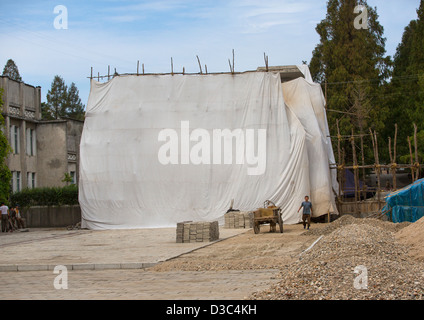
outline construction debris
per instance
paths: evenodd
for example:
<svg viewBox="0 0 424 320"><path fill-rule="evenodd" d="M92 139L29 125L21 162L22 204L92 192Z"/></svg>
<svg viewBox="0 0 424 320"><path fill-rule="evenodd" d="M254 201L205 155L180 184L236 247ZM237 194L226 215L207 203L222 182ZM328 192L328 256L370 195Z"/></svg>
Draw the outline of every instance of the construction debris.
<svg viewBox="0 0 424 320"><path fill-rule="evenodd" d="M177 224L176 239L177 243L204 242L208 242L215 241L219 239L219 228L218 221L208 222L193 222L182 222Z"/></svg>
<svg viewBox="0 0 424 320"><path fill-rule="evenodd" d="M67 230L80 230L81 228L81 222L76 223L75 225L71 225L67 227Z"/></svg>
<svg viewBox="0 0 424 320"><path fill-rule="evenodd" d="M346 218L337 220L330 224L331 228L323 228L319 231L325 235L312 249L305 253L295 262L281 268L280 281L269 289L255 293L249 298L253 299L280 300L357 300L408 300L413 299L422 300L424 296L424 281L423 276L424 264L412 259L407 253L409 248L397 242L395 237L396 229L400 225L389 227L391 223L373 219ZM407 227L400 233L408 233Z"/></svg>

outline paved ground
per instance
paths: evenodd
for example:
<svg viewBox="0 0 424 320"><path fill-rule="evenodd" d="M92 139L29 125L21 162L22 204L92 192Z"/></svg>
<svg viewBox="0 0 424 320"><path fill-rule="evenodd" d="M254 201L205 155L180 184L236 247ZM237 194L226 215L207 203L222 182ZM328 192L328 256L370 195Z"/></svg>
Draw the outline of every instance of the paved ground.
<svg viewBox="0 0 424 320"><path fill-rule="evenodd" d="M58 275L50 271L6 272L1 273L0 299L4 300L9 299L17 300L26 299L36 299L40 300L49 299L81 299L86 300L90 299L115 300L123 299L158 300L237 300L245 298L253 291L267 289L271 277L278 272L274 270L248 271L217 271L195 272L189 271L159 272L140 269L136 270L108 270L68 271L68 289L55 290L54 283L55 279Z"/></svg>
<svg viewBox="0 0 424 320"><path fill-rule="evenodd" d="M234 251L246 252L247 262L252 254L244 249L249 242L260 241L269 249L271 242L278 244L266 254L274 253L292 255L300 252L310 245L313 238L298 235L304 230L298 226L293 226L284 234L271 234L266 232L255 236L251 230L220 228L220 241L212 243L177 244L175 240L175 228L165 229L121 230L96 231L84 230L43 229L31 230L25 233L0 234L0 299L109 299L178 300L194 299L209 300L235 300L247 298L252 292L267 289L278 272L271 264L259 269L252 266L246 268L240 267L240 259L235 269L221 270L175 270L176 263L185 259L204 261L205 255L228 261L234 259ZM55 280L60 285L64 283L64 272L54 273L53 268L58 265L67 265L67 289L55 289ZM264 258L263 251L258 243L254 246ZM161 270L162 262L165 267ZM227 252L222 249L228 247Z"/></svg>
<svg viewBox="0 0 424 320"><path fill-rule="evenodd" d="M176 228L158 228L156 229L107 230L102 231L84 230L69 231L65 229L33 229L28 232L0 233L0 271L21 269L31 271L46 270L51 269L58 265L76 266L80 269L91 269L95 266L106 268L118 268L116 264L127 265L134 268L138 264L151 265L211 244L207 242L201 243L188 243L180 244L176 243ZM220 241L247 231L243 229L220 229Z"/></svg>

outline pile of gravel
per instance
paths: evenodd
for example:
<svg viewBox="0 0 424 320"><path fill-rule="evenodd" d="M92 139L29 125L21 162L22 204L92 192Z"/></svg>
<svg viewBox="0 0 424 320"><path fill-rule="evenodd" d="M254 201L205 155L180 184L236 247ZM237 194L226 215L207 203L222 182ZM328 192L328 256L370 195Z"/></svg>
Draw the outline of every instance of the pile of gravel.
<svg viewBox="0 0 424 320"><path fill-rule="evenodd" d="M329 224L327 224L323 227L315 229L311 229L301 235L314 235L318 236L323 235L327 235L339 228L347 225L356 224L364 225L364 224L382 228L393 232L397 232L402 229L410 225L412 223L408 222L398 223L394 223L373 218L356 218L350 215L344 215Z"/></svg>
<svg viewBox="0 0 424 320"><path fill-rule="evenodd" d="M339 220L338 226L330 233L326 235L310 250L304 253L293 263L282 268L280 275L279 283L264 291L254 293L249 299L306 300L345 300L350 299L371 300L380 299L385 300L424 299L424 265L413 260L407 255L406 247L397 243L393 232L382 227L381 223L367 219L344 218ZM365 275L365 269L367 274L367 284L358 280ZM368 224L360 220L368 220Z"/></svg>

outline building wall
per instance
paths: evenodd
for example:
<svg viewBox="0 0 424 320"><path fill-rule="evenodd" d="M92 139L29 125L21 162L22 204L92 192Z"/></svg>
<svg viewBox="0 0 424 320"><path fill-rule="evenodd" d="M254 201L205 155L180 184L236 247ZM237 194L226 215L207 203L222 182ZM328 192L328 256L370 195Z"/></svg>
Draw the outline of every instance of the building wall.
<svg viewBox="0 0 424 320"><path fill-rule="evenodd" d="M3 105L2 114L5 120L5 134L14 152L10 155L6 161L9 168L12 172L12 182L13 190L20 190L28 186L28 172L36 174L38 161L36 152L35 143L36 136L35 135L37 124L41 116L41 87L36 87L1 76L0 79L0 87L3 88ZM34 141L32 142L27 138L31 136L27 130L33 130ZM33 144L32 148L27 144ZM15 141L15 132L17 138Z"/></svg>
<svg viewBox="0 0 424 320"><path fill-rule="evenodd" d="M13 178L11 183L14 191L21 190L27 187L48 187L65 186L66 182L62 182L66 173L74 174L74 183L78 183L79 159L79 147L84 121L65 119L50 121L41 121L41 88L32 86L24 83L12 80L7 77L0 76L0 88L4 88L3 97L3 107L2 114L5 119L5 134L13 149L17 143L19 149L8 156L7 164L12 173ZM15 142L15 127L18 131L18 138Z"/></svg>
<svg viewBox="0 0 424 320"><path fill-rule="evenodd" d="M84 123L83 121L74 120L68 119L67 122L67 146L68 168L68 173L72 175L74 179L74 183L78 183L79 179L79 170L80 148L80 144Z"/></svg>
<svg viewBox="0 0 424 320"><path fill-rule="evenodd" d="M64 186L66 185L63 181L66 172L68 172L67 161L67 157L66 126L66 122L60 121L55 122L51 121L52 122L39 123L37 127L37 153L40 160L37 167L38 175L38 186Z"/></svg>

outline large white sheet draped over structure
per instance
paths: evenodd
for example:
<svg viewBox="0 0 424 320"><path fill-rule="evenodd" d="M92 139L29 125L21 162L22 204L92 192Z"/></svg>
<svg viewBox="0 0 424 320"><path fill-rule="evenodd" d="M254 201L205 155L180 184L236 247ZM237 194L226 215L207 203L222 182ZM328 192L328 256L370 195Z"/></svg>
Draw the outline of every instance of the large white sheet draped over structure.
<svg viewBox="0 0 424 320"><path fill-rule="evenodd" d="M223 216L234 198L234 209L252 210L262 206L264 201L269 199L282 207L284 224L292 224L300 222L301 216L297 211L305 195L310 195L314 208L314 217L336 211L332 189L333 183L329 168L333 153L329 139L321 88L306 81L302 78L282 85L279 73L248 72L240 74L119 76L104 84L92 80L81 144L80 161L79 199L82 211L82 227L93 229L168 227L182 221L214 220Z"/></svg>

